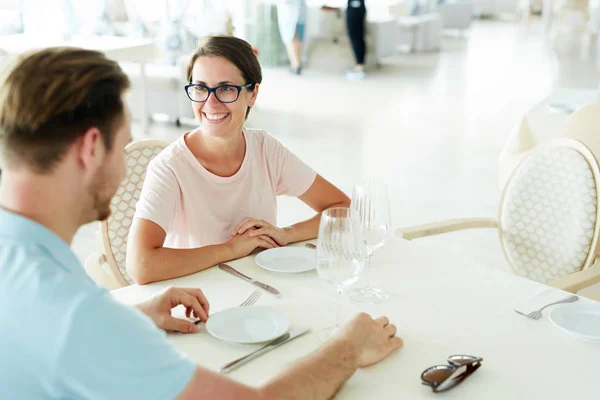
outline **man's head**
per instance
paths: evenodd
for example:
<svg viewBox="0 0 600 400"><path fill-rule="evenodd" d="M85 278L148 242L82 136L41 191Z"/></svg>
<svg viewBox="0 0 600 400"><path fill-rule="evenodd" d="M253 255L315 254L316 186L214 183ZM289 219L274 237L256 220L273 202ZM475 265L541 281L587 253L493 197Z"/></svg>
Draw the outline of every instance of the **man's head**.
<svg viewBox="0 0 600 400"><path fill-rule="evenodd" d="M130 141L129 114L124 106L123 95L129 86L129 80L117 63L106 58L102 53L74 48L49 48L23 56L6 72L0 82L0 159L4 173L14 173L32 175L56 175L69 180L68 184L76 188L73 193L81 196L83 219L105 219L110 213L110 201L125 173L123 148Z"/></svg>

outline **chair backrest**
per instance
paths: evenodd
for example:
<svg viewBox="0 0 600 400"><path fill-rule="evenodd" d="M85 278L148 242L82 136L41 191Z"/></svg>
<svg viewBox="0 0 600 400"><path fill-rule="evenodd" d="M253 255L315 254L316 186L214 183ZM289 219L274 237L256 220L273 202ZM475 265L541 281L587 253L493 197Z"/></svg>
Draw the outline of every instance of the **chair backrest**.
<svg viewBox="0 0 600 400"><path fill-rule="evenodd" d="M135 211L135 208L140 196L148 165L152 159L162 151L168 144L164 142L155 140L141 140L128 145L125 150L125 156L127 168L127 173L111 202L111 216L106 220L102 222L102 238L107 261L115 278L124 286L134 283L127 273L125 264L128 235Z"/></svg>
<svg viewBox="0 0 600 400"><path fill-rule="evenodd" d="M600 98L595 101L582 106L568 116L567 122L563 130L563 136L569 138L574 139L584 144L594 154L597 159L600 159Z"/></svg>
<svg viewBox="0 0 600 400"><path fill-rule="evenodd" d="M554 3L554 8L555 12L561 12L565 11L572 12L581 12L587 14L589 13L590 0L559 0Z"/></svg>
<svg viewBox="0 0 600 400"><path fill-rule="evenodd" d="M542 283L547 283L588 267L595 261L598 245L598 238L600 223L598 216L600 195L598 181L600 174L597 161L591 151L580 142L565 137L539 144L519 165L512 174L506 185L500 202L499 217L499 233L504 252L513 270L517 274Z"/></svg>
<svg viewBox="0 0 600 400"><path fill-rule="evenodd" d="M0 49L0 71L2 70L2 66L8 59L8 53L2 49Z"/></svg>
<svg viewBox="0 0 600 400"><path fill-rule="evenodd" d="M468 29L471 23L473 12L473 3L464 1L466 2L444 2L439 7L439 11L442 17L443 25L445 29Z"/></svg>
<svg viewBox="0 0 600 400"><path fill-rule="evenodd" d="M589 22L591 16L590 11L590 4L589 0L557 0L554 4L554 20L560 24L563 29L573 29L584 28L587 22Z"/></svg>
<svg viewBox="0 0 600 400"><path fill-rule="evenodd" d="M391 15L396 18L400 18L410 16L411 14L412 2L405 1L390 5L388 9L390 15Z"/></svg>

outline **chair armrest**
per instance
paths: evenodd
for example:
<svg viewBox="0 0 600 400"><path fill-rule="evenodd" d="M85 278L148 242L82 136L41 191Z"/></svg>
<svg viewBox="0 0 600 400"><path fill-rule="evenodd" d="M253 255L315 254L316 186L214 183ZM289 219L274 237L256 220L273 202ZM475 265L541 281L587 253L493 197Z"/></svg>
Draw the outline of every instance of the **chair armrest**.
<svg viewBox="0 0 600 400"><path fill-rule="evenodd" d="M481 228L498 228L498 223L495 219L489 218L462 218L442 221L433 223L397 229L395 232L396 236L407 240L411 240L424 237L431 236L463 230Z"/></svg>
<svg viewBox="0 0 600 400"><path fill-rule="evenodd" d="M597 258L594 264L586 269L566 276L557 280L551 282L550 286L569 292L576 293L585 288L600 282L600 264Z"/></svg>
<svg viewBox="0 0 600 400"><path fill-rule="evenodd" d="M106 263L105 255L101 253L96 252L88 256L85 262L85 269L87 274L95 281L97 285L105 288L108 290L112 290L123 287L121 286L108 270L108 266Z"/></svg>

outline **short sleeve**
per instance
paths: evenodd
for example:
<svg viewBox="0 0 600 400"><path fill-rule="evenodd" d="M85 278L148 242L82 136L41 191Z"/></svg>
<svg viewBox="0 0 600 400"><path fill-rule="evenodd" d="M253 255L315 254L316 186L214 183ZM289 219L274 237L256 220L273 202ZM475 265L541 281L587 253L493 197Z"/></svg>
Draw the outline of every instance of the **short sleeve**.
<svg viewBox="0 0 600 400"><path fill-rule="evenodd" d="M157 224L167 233L175 212L180 193L180 189L175 174L172 169L167 166L162 159L155 159L149 164L139 200L136 206L135 218L140 218L149 220Z"/></svg>
<svg viewBox="0 0 600 400"><path fill-rule="evenodd" d="M265 134L264 141L265 151L267 156L275 186L277 195L286 195L296 197L302 196L310 187L313 183L316 177L316 172L285 147L277 140L269 135Z"/></svg>
<svg viewBox="0 0 600 400"><path fill-rule="evenodd" d="M166 340L166 334L157 328L152 321L139 310L119 304L108 293L104 292L93 296L89 296L76 307L69 321L70 325L60 347L56 363L56 380L58 392L67 394L66 398L107 399L172 399L182 392L193 376L196 366L192 360L176 351Z"/></svg>

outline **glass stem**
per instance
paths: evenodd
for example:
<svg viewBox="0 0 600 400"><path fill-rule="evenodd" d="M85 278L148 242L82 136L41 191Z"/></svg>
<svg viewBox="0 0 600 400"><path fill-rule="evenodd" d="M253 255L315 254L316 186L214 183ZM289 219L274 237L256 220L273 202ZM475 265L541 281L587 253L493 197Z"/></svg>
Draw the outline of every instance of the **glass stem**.
<svg viewBox="0 0 600 400"><path fill-rule="evenodd" d="M337 295L336 310L336 314L335 327L338 331L341 327L341 318L342 298L342 287L340 284L337 289L338 297Z"/></svg>
<svg viewBox="0 0 600 400"><path fill-rule="evenodd" d="M369 252L367 256L365 261L366 265L366 288L369 289L371 288L371 256L372 252Z"/></svg>

